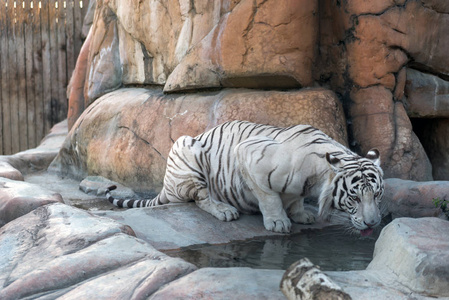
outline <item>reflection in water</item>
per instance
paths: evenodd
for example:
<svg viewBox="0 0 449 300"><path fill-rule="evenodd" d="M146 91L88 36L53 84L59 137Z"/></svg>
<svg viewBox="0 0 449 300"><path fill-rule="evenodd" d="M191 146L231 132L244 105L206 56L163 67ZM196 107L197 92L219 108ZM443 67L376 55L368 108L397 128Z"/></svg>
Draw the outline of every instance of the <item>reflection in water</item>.
<svg viewBox="0 0 449 300"><path fill-rule="evenodd" d="M314 264L318 265L325 271L364 270L372 259L374 245L378 235L362 238L358 236L346 234L340 227L330 227L322 230L307 230L299 234L265 238L239 242L235 242L223 245L201 245L193 246L177 251L168 251L167 255L179 257L194 264L199 267L247 267L267 269L285 269L298 260L304 257L309 258Z"/></svg>

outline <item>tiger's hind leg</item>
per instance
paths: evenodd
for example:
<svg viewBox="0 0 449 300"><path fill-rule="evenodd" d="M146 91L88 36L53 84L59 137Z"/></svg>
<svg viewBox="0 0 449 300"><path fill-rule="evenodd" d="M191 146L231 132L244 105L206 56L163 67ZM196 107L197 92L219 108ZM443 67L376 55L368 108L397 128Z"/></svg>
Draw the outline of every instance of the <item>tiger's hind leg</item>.
<svg viewBox="0 0 449 300"><path fill-rule="evenodd" d="M206 161L203 146L201 142L189 136L182 136L173 145L168 158L166 174L164 180L164 187L162 192L164 192L164 198L171 202L186 202L194 199L197 206L222 221L229 221L238 219L239 215L237 209L230 205L211 198L208 187L208 177L205 173L202 162Z"/></svg>
<svg viewBox="0 0 449 300"><path fill-rule="evenodd" d="M197 199L199 194L203 194L207 187L202 165L198 159L202 151L202 146L201 142L189 136L180 136L173 145L168 156L163 188L157 198L153 199L152 206L167 203L175 203L186 202Z"/></svg>
<svg viewBox="0 0 449 300"><path fill-rule="evenodd" d="M211 199L209 195L205 195L204 197L200 198L195 201L198 207L205 211L209 213L218 219L224 221L230 221L235 220L239 218L239 214L236 208L226 203L221 202Z"/></svg>

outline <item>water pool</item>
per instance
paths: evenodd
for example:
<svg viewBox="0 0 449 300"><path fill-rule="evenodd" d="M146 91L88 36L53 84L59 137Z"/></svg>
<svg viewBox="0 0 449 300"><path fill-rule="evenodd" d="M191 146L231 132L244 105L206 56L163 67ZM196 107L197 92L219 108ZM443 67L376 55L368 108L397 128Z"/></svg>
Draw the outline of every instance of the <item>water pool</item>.
<svg viewBox="0 0 449 300"><path fill-rule="evenodd" d="M321 230L306 230L298 234L255 239L254 240L234 242L222 245L211 245L205 244L192 246L174 251L167 251L166 254L175 257L179 257L201 268L206 267L247 267L265 269L286 269L294 262L304 257L309 258L314 264L319 265L323 271L337 271L360 270L365 269L372 259L375 242L379 234L380 230L368 237L362 237L346 233L341 227L332 226Z"/></svg>

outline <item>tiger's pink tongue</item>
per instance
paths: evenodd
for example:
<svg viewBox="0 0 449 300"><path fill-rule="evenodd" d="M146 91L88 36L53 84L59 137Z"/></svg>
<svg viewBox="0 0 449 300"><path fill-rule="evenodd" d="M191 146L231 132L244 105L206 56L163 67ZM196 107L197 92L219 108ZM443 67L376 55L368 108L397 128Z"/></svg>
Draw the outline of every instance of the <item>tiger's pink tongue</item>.
<svg viewBox="0 0 449 300"><path fill-rule="evenodd" d="M368 236L372 234L373 230L372 228L368 228L368 229L361 230L360 232L362 236Z"/></svg>

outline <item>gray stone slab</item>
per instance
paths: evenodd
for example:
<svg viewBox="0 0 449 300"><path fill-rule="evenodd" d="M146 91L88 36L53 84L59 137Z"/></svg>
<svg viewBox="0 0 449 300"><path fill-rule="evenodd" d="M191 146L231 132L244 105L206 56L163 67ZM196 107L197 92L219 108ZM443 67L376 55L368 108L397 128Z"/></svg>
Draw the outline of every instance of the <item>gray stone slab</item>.
<svg viewBox="0 0 449 300"><path fill-rule="evenodd" d="M128 209L117 211L103 211L93 212L97 215L111 218L128 225L133 229L137 237L142 239L152 244L156 249L165 250L176 249L193 245L206 243L213 244L219 244L228 243L232 241L250 239L256 237L273 236L282 234L272 232L265 229L263 225L263 220L261 215L240 215L240 219L229 222L223 222L197 207L194 203L187 203L185 204L171 204L157 207L145 208ZM292 233L298 233L305 229L316 228L321 228L329 224L319 222L313 225L307 225L293 224Z"/></svg>
<svg viewBox="0 0 449 300"><path fill-rule="evenodd" d="M149 299L218 299L257 299L261 300L265 299L269 300L286 299L280 290L279 285L281 279L284 271L280 270L259 270L248 268L202 268L168 284L153 295Z"/></svg>

